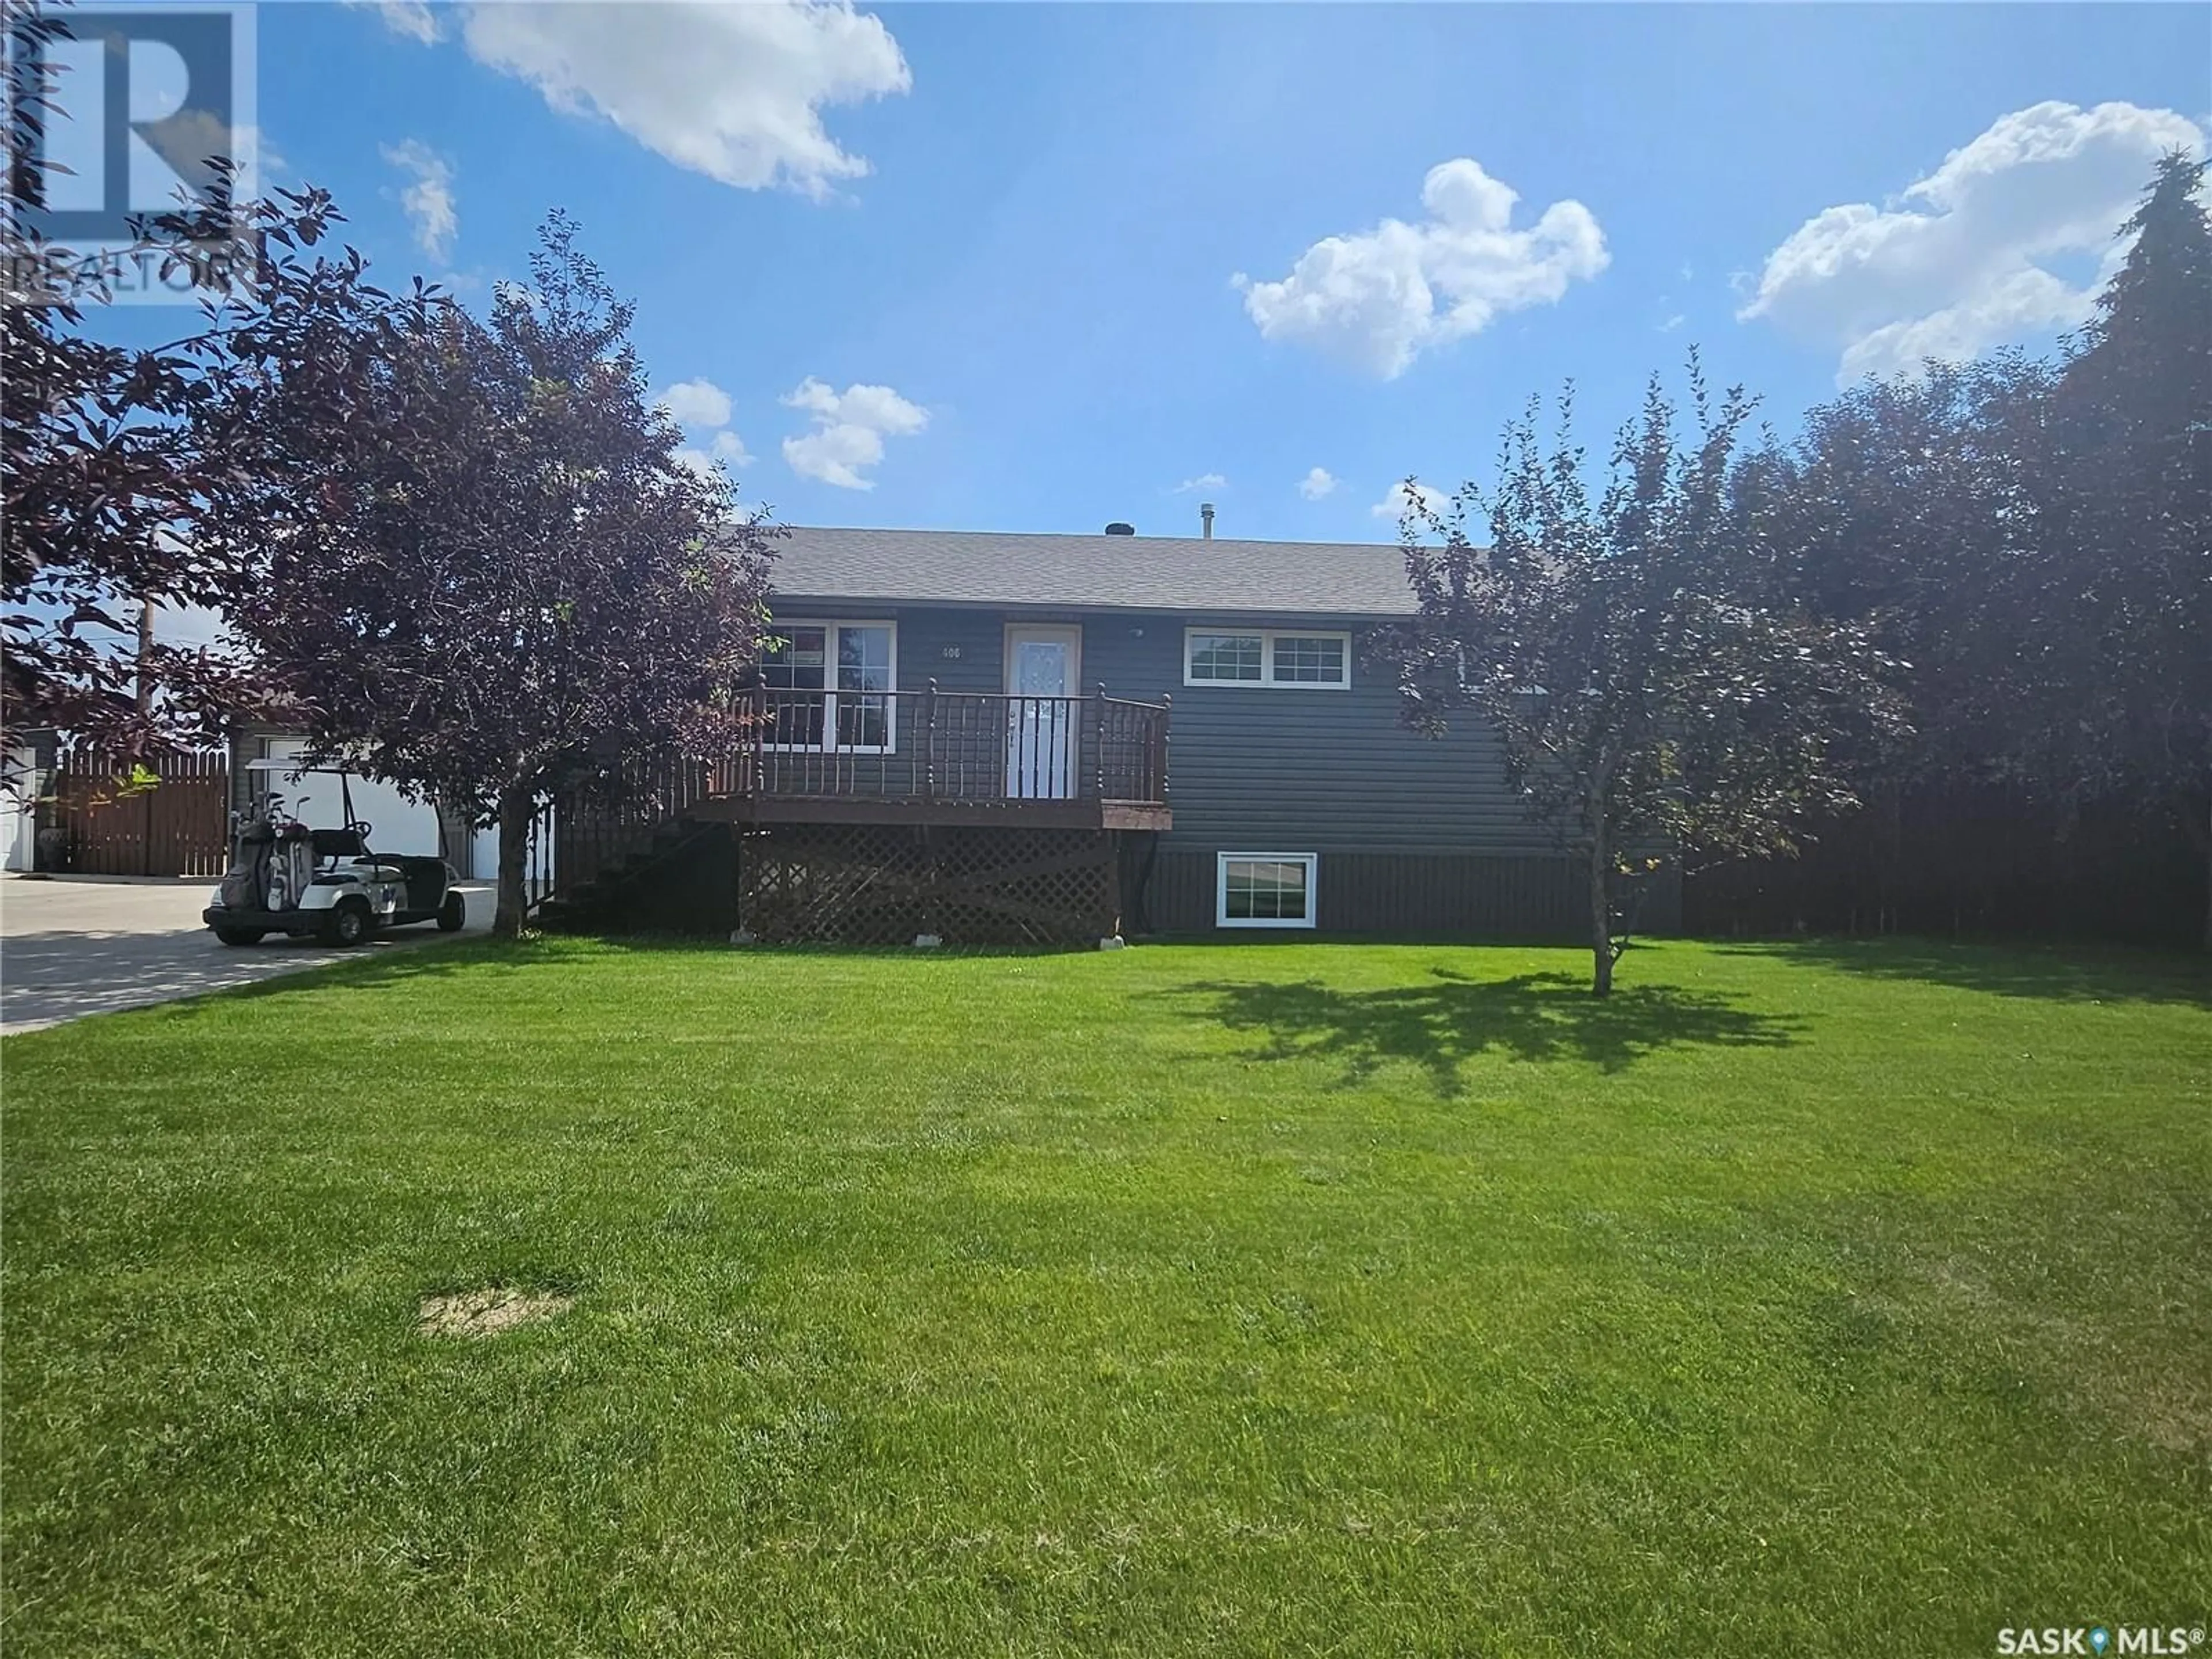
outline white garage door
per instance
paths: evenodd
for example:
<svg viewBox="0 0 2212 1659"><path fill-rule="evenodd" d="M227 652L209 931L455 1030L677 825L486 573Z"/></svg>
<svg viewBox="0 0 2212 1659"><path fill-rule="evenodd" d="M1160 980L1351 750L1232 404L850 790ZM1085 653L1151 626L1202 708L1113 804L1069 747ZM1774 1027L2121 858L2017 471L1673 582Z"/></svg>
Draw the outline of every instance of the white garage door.
<svg viewBox="0 0 2212 1659"><path fill-rule="evenodd" d="M477 880L495 880L497 876L501 839L499 829L494 828L475 830L472 839L471 875Z"/></svg>
<svg viewBox="0 0 2212 1659"><path fill-rule="evenodd" d="M441 852L438 818L433 807L408 802L392 785L352 776L348 784L355 819L372 825L369 844L374 852L396 855L438 855ZM343 820L340 781L334 774L307 774L294 782L281 773L275 775L275 785L301 818L313 827L337 827ZM267 739L264 752L270 758L291 758L300 754L305 744L299 739Z"/></svg>
<svg viewBox="0 0 2212 1659"><path fill-rule="evenodd" d="M6 846L4 868L13 871L31 871L34 866L35 816L32 805L41 790L44 779L36 769L34 750L27 746L10 750L5 773L10 782L0 787L0 842Z"/></svg>

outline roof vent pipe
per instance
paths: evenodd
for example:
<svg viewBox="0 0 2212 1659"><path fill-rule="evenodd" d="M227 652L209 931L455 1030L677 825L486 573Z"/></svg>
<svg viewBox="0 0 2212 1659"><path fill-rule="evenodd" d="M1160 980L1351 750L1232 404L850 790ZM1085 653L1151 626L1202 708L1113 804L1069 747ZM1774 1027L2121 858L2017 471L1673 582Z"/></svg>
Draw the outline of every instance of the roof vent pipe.
<svg viewBox="0 0 2212 1659"><path fill-rule="evenodd" d="M1203 538L1209 539L1212 538L1215 512L1213 503L1200 503L1200 510L1201 520Z"/></svg>
<svg viewBox="0 0 2212 1659"><path fill-rule="evenodd" d="M1115 521L1105 526L1104 534L1114 536L1133 536L1135 532L1134 526L1127 522Z"/></svg>

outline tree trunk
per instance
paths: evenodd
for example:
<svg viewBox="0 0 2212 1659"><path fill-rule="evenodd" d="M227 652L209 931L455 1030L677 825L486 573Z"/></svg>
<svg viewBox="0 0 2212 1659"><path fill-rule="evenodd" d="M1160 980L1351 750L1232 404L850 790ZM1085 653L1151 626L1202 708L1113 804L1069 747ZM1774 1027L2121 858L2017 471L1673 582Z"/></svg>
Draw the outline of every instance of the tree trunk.
<svg viewBox="0 0 2212 1659"><path fill-rule="evenodd" d="M1589 878L1591 942L1594 956L1592 993L1600 999L1609 995L1612 988L1613 961L1610 933L1610 884L1612 852L1602 815L1595 818L1592 835Z"/></svg>
<svg viewBox="0 0 2212 1659"><path fill-rule="evenodd" d="M511 940L520 935L526 912L526 871L535 799L534 789L526 785L510 785L501 793L498 814L500 835L496 906L492 931L494 937Z"/></svg>
<svg viewBox="0 0 2212 1659"><path fill-rule="evenodd" d="M1613 852L1610 835L1610 786L1613 758L1609 748L1601 748L1586 787L1584 812L1590 836L1589 895L1594 997L1609 997L1613 982L1613 954L1611 945L1611 912L1610 896Z"/></svg>

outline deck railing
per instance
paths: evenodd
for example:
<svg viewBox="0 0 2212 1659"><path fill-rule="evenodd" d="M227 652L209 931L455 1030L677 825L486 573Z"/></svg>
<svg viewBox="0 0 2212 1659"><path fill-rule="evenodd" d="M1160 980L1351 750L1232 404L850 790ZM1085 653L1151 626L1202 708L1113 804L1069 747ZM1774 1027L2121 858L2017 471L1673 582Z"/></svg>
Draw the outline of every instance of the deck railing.
<svg viewBox="0 0 2212 1659"><path fill-rule="evenodd" d="M920 691L863 693L757 689L754 692L753 742L728 764L717 793L780 798L866 798L959 802L1093 800L1165 803L1169 702L1146 703L1095 693L1074 697L943 691L933 683Z"/></svg>
<svg viewBox="0 0 2212 1659"><path fill-rule="evenodd" d="M603 868L649 854L664 829L715 799L860 799L933 803L1108 802L1166 805L1170 700L1150 703L1094 694L1064 697L941 691L933 684L918 691L854 694L755 689L751 696L750 741L735 754L714 761L633 754L602 787L545 806L533 820L526 875L533 902L588 881Z"/></svg>

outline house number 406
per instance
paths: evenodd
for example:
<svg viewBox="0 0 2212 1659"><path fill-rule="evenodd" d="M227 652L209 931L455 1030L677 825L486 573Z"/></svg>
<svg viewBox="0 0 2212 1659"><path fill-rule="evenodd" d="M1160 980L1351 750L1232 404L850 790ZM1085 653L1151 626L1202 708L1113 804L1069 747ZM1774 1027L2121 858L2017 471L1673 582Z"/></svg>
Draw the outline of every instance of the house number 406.
<svg viewBox="0 0 2212 1659"><path fill-rule="evenodd" d="M949 659L958 659L962 654L962 647L957 645L947 645L941 647L941 657Z"/></svg>

